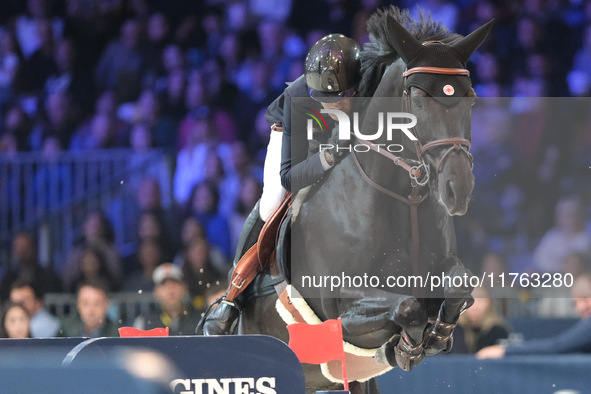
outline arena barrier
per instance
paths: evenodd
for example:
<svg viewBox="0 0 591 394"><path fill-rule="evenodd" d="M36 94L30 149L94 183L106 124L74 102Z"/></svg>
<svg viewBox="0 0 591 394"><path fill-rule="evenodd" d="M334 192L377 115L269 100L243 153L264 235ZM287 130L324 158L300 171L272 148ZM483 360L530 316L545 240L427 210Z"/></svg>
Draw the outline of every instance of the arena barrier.
<svg viewBox="0 0 591 394"><path fill-rule="evenodd" d="M63 359L74 346L88 339L86 338L45 338L43 339L0 339L0 392L5 393L84 394L121 394L126 393L159 394L170 393L169 381L173 376L174 366L155 353L140 353L132 349L109 359L103 358L82 362L68 368L62 366ZM146 359L159 360L161 367L150 375L138 373L130 362L139 358Z"/></svg>
<svg viewBox="0 0 591 394"><path fill-rule="evenodd" d="M424 360L422 364L408 372L396 369L378 378L379 386L382 393L399 393L412 394L417 393L464 394L533 393L558 393L581 394L589 392L589 373L591 369L591 355L560 355L512 356L497 360L476 360L473 356L463 355L438 355Z"/></svg>
<svg viewBox="0 0 591 394"><path fill-rule="evenodd" d="M180 336L174 337L120 338L58 338L15 340L0 339L0 391L10 387L12 392L79 393L82 386L85 393L148 393L171 392L169 383L174 383L176 393L192 394L209 392L210 386L215 393L235 393L240 384L244 391L251 387L250 392L292 394L304 393L304 379L301 365L288 347L276 338L261 336L227 336L213 337ZM424 360L422 364L408 372L395 369L377 379L382 393L403 393L407 394L433 392L454 394L539 393L588 393L591 355L564 355L512 356L499 360L477 360L471 355L438 355ZM147 369L161 371L160 377L146 381L138 378L138 372L129 371L130 367L158 365ZM112 381L120 381L121 386L112 386ZM163 392L162 383L165 379L167 388Z"/></svg>
<svg viewBox="0 0 591 394"><path fill-rule="evenodd" d="M125 368L141 366L146 370L167 370L168 387L172 387L174 393L192 394L211 392L229 394L235 393L286 394L300 394L305 392L305 382L302 367L295 355L285 343L268 336L254 335L252 336L222 336L212 337L190 336L123 338L96 338L90 339L66 338L72 346L65 355L63 339L0 340L0 354L10 349L11 356L21 361L23 371L27 370L27 360L36 358L38 353L30 351L33 345L27 343L46 341L43 347L51 353L53 347L57 355L52 355L46 363L47 368L52 371L59 370L59 376L68 375L68 369L83 370L90 365L105 365L114 366L123 359ZM155 391L132 390L114 391L110 387L101 392L151 393ZM155 354L167 361L158 360L149 369L150 359ZM11 392L35 392L31 390L19 390L31 386L15 386ZM4 356L0 355L0 362L7 361ZM58 391L62 393L74 393L75 391ZM159 366L167 363L170 367L166 368ZM35 368L36 373L43 368Z"/></svg>

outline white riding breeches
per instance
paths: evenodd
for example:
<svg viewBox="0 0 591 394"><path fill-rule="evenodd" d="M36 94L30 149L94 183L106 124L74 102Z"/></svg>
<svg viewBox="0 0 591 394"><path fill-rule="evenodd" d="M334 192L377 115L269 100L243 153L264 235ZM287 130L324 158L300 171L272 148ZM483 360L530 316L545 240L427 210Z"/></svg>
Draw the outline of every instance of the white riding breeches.
<svg viewBox="0 0 591 394"><path fill-rule="evenodd" d="M264 180L262 195L260 199L259 212L260 218L265 222L269 219L284 197L286 190L282 187L280 174L283 132L271 129L271 133L264 165L263 182Z"/></svg>

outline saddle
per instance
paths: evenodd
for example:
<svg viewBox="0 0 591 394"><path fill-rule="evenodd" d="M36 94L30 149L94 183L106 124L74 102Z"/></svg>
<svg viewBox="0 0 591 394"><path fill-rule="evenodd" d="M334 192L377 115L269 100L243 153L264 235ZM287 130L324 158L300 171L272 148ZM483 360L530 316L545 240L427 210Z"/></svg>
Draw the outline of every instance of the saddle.
<svg viewBox="0 0 591 394"><path fill-rule="evenodd" d="M230 301L234 301L246 288L254 280L258 273L276 264L277 259L276 248L279 236L279 231L284 221L291 206L292 200L292 193L286 192L285 196L278 207L264 225L257 240L240 259L235 267L231 277L229 289L226 298Z"/></svg>

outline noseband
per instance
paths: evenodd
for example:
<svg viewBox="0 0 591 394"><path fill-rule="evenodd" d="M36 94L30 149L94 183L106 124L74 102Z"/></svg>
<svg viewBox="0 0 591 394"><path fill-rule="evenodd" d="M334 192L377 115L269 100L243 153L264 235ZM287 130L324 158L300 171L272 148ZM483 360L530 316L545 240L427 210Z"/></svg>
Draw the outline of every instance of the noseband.
<svg viewBox="0 0 591 394"><path fill-rule="evenodd" d="M463 151L468 157L472 165L473 157L469 150L471 146L471 142L467 139L456 137L452 138L446 138L433 141L426 144L422 145L418 141L419 147L418 154L421 161L423 161L422 158L426 152L435 147L442 146L449 146L437 164L436 173L435 171L436 177L439 173L442 165L445 160L451 151Z"/></svg>

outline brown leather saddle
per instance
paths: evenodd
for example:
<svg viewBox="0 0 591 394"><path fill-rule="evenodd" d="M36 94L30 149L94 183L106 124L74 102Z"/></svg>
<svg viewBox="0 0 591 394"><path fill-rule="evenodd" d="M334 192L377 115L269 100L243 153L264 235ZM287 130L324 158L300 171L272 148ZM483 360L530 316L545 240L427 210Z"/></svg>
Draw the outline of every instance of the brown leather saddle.
<svg viewBox="0 0 591 394"><path fill-rule="evenodd" d="M228 301L233 301L237 296L243 292L254 279L258 273L268 268L276 263L276 249L279 231L292 203L292 193L286 192L285 196L276 210L263 227L259 235L257 242L241 257L233 271L227 297Z"/></svg>

